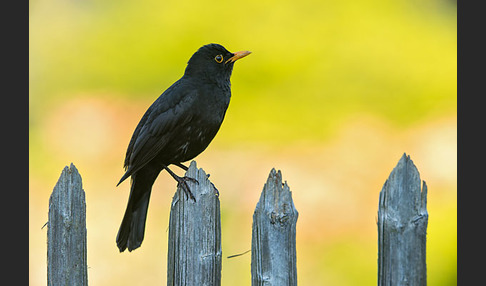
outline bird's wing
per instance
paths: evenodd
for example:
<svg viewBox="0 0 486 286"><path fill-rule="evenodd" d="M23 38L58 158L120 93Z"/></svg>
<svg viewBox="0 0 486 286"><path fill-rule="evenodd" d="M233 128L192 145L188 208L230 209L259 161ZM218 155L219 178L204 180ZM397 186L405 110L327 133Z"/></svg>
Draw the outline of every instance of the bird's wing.
<svg viewBox="0 0 486 286"><path fill-rule="evenodd" d="M192 120L193 114L190 112L192 104L197 97L197 89L178 88L177 83L165 91L149 108L143 116L133 134L127 150L124 167L128 170L122 179L123 180L141 168L156 156L166 145L171 139L177 126L183 126Z"/></svg>

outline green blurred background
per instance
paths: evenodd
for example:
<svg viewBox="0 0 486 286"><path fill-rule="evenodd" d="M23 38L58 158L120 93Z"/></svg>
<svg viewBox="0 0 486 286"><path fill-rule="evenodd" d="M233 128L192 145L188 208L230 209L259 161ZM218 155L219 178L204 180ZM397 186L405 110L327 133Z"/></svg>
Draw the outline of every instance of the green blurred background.
<svg viewBox="0 0 486 286"><path fill-rule="evenodd" d="M49 196L64 166L73 162L81 173L87 201L88 275L90 285L164 285L166 281L167 231L170 203L177 184L164 172L155 183L148 214L145 238L142 247L131 253L119 253L114 241L125 209L129 188L128 181L114 188L122 174L125 151L134 128L147 108L162 92L182 75L188 59L200 46L213 42L222 44L230 51L249 50L254 53L235 64L232 79L232 100L220 131L207 150L197 158L198 166L208 172L221 193L223 257L249 250L251 245L251 222L253 211L271 168L280 169L291 190L299 216L297 227L297 264L299 285L377 285L377 230L376 221L379 190L404 152L409 154L429 187L428 202L429 220L427 240L428 285L456 285L457 247L457 159L457 92L457 8L455 2L446 0L284 1L116 1L30 0L29 195L30 285L46 285L46 228L40 229L47 220ZM223 258L222 285L250 285L250 254L235 258Z"/></svg>

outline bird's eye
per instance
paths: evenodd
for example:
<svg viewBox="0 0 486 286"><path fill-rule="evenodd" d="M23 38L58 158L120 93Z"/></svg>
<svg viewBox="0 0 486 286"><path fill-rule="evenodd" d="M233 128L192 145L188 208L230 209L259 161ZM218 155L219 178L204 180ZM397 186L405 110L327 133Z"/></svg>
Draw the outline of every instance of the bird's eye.
<svg viewBox="0 0 486 286"><path fill-rule="evenodd" d="M223 60L223 56L222 55L218 55L215 57L215 61L218 63L221 63Z"/></svg>

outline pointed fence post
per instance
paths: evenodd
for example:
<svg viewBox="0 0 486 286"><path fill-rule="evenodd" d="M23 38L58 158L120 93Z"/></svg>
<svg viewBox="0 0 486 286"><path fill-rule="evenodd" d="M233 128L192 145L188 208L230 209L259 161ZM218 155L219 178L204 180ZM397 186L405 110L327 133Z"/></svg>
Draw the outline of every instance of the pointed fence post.
<svg viewBox="0 0 486 286"><path fill-rule="evenodd" d="M379 197L378 224L378 286L407 285L426 286L426 232L428 221L428 213L426 208L427 200L427 187L424 180L422 187L419 172L408 155L403 155L385 183Z"/></svg>
<svg viewBox="0 0 486 286"><path fill-rule="evenodd" d="M169 227L167 270L167 285L221 285L222 254L221 245L221 227L220 202L213 185L209 180L203 169L198 169L195 161L192 161L185 175L187 177L195 178L199 184L189 181L187 183L196 200L196 202L186 196L183 190L179 187L173 198L170 214Z"/></svg>
<svg viewBox="0 0 486 286"><path fill-rule="evenodd" d="M280 170L277 172L272 169L260 197L253 215L251 269L252 285L297 285L296 252L296 225L298 214L293 203L292 196L287 182L282 183L282 176Z"/></svg>
<svg viewBox="0 0 486 286"><path fill-rule="evenodd" d="M71 163L70 167L65 166L49 200L48 229L47 233L48 239L47 259L48 265L47 270L48 286L67 285L88 285L87 274L87 248L86 239L87 235L86 224L86 210L85 195L82 185L81 177L75 166Z"/></svg>

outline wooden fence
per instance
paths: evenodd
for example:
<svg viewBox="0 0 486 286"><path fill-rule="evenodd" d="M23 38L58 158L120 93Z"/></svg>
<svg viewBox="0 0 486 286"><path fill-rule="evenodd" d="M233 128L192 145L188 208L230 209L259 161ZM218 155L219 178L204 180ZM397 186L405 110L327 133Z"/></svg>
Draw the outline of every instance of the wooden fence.
<svg viewBox="0 0 486 286"><path fill-rule="evenodd" d="M426 206L427 187L424 181L422 189L418 171L409 156L404 154L385 183L379 197L378 222L378 285L426 285L426 232L428 217ZM222 264L220 203L213 184L209 180L204 170L198 169L194 160L185 175L199 180L199 184L188 182L197 202L186 199L182 190L178 189L172 201L169 224L169 242L167 266L167 285L220 285ZM294 206L290 190L286 182L282 183L282 172L272 169L256 206L253 216L251 259L251 277L252 285L297 285L296 250L296 225L298 213ZM65 167L49 201L48 242L48 285L87 285L86 236L86 213L85 198L80 175L72 163L69 168Z"/></svg>

